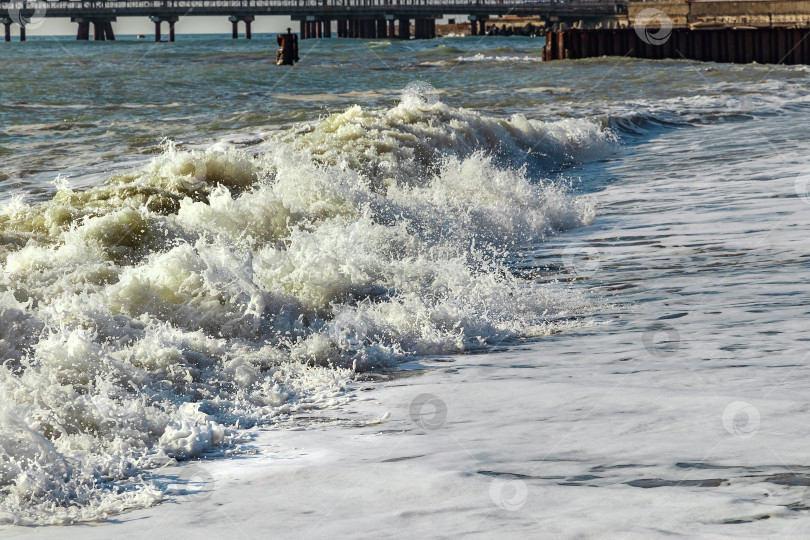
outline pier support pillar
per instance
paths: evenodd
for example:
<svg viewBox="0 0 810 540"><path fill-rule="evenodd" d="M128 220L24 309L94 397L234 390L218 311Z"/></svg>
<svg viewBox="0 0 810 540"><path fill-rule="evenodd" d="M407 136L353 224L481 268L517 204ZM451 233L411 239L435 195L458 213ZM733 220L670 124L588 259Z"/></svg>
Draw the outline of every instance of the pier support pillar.
<svg viewBox="0 0 810 540"><path fill-rule="evenodd" d="M302 39L307 39L305 28L305 21L301 20L300 22L299 20L299 38Z"/></svg>
<svg viewBox="0 0 810 540"><path fill-rule="evenodd" d="M252 39L251 23L255 20L255 16L249 15L231 15L228 19L232 24L232 39L238 39L238 25L240 21L245 23L245 39Z"/></svg>
<svg viewBox="0 0 810 540"><path fill-rule="evenodd" d="M157 42L162 41L161 27L161 23L165 22L169 23L169 42L174 42L175 38L174 25L179 20L179 16L151 16L150 18L155 24L155 41Z"/></svg>
<svg viewBox="0 0 810 540"><path fill-rule="evenodd" d="M0 21L4 26L4 42L11 42L11 33L10 28L13 21L9 18L4 18Z"/></svg>
<svg viewBox="0 0 810 540"><path fill-rule="evenodd" d="M92 18L78 17L71 17L71 22L77 23L78 27L76 39L83 41L89 40L90 30L91 23L93 27L93 41L114 41L115 37L111 22L116 22L116 17L107 17Z"/></svg>
<svg viewBox="0 0 810 540"><path fill-rule="evenodd" d="M331 29L331 20L327 19L323 21L324 34L324 38L329 38L330 40L332 36Z"/></svg>
<svg viewBox="0 0 810 540"><path fill-rule="evenodd" d="M408 40L410 37L410 20L406 18L400 18L399 21L399 38L401 39Z"/></svg>
<svg viewBox="0 0 810 540"><path fill-rule="evenodd" d="M390 38L396 38L396 29L395 20L392 19L388 21L388 30L387 37Z"/></svg>
<svg viewBox="0 0 810 540"><path fill-rule="evenodd" d="M78 22L77 40L82 40L86 41L89 40L89 29L90 23L87 21Z"/></svg>
<svg viewBox="0 0 810 540"><path fill-rule="evenodd" d="M93 29L94 41L105 41L105 36L104 23L100 21L93 21Z"/></svg>
<svg viewBox="0 0 810 540"><path fill-rule="evenodd" d="M26 33L25 28L24 26L20 26L19 35L21 43L22 42L26 41Z"/></svg>

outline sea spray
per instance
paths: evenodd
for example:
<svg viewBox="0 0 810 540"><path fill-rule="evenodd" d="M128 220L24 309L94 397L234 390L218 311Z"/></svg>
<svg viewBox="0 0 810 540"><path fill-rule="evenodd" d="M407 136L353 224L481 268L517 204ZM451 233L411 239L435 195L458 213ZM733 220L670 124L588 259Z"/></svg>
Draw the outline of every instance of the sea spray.
<svg viewBox="0 0 810 540"><path fill-rule="evenodd" d="M409 93L391 110L366 110L355 106L310 125L297 126L266 142L255 156L231 149L185 152L167 144L164 153L139 170L115 175L103 184L81 192L62 184L52 199L34 206L17 200L0 211L0 349L4 362L0 375L0 483L2 516L21 523L54 523L97 518L108 513L157 503L162 495L143 472L181 460L225 452L242 440L238 428L289 420L305 410L338 405L354 371L394 365L407 357L485 350L497 344L545 334L562 327L556 320L588 310L587 297L561 287L516 277L505 262L513 250L542 241L548 234L592 222L594 201L544 177L549 167L601 157L612 148L613 135L586 121L537 122L518 116L502 120Z"/></svg>

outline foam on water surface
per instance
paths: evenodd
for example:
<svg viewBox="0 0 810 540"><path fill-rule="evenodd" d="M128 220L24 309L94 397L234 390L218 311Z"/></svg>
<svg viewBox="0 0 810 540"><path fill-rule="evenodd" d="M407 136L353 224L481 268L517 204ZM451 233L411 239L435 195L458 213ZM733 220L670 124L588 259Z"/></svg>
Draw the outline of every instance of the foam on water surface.
<svg viewBox="0 0 810 540"><path fill-rule="evenodd" d="M116 174L101 185L81 191L61 182L53 199L33 206L17 198L0 211L0 351L5 361L0 372L0 482L2 519L22 523L56 523L90 519L160 501L163 493L143 473L185 459L238 451L243 426L286 421L307 410L330 407L351 397L345 391L355 372L395 364L411 357L485 350L500 343L545 335L573 323L557 321L589 311L588 297L558 285L517 278L504 261L517 249L541 242L550 234L592 222L595 202L546 177L551 167L602 157L615 146L613 135L587 120L568 120L546 123L515 116L505 119L454 108L410 89L397 106L380 110L352 107L318 121L277 133L252 154L220 147L185 152L168 143L163 153L137 171Z"/></svg>

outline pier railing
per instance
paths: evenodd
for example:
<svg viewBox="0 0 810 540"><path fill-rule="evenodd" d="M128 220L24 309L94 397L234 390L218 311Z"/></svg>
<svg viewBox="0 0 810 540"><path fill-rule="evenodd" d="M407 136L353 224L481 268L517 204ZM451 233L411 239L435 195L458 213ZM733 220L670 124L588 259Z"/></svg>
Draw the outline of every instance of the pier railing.
<svg viewBox="0 0 810 540"><path fill-rule="evenodd" d="M6 13L19 12L37 13L44 17L63 17L92 12L122 16L166 12L186 12L190 14L214 14L238 12L258 14L290 14L305 10L312 13L342 9L401 9L418 9L439 13L460 13L486 11L495 14L513 13L520 14L541 14L561 12L568 13L607 14L617 12L617 7L626 5L626 1L603 1L597 0L553 1L465 0L91 0L25 1L16 0L12 1L0 1L0 17Z"/></svg>

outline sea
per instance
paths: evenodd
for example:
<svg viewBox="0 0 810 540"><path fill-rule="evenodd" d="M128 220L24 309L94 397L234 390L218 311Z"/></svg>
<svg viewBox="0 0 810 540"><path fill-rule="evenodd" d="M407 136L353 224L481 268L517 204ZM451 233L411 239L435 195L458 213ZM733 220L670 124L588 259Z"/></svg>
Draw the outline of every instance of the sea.
<svg viewBox="0 0 810 540"><path fill-rule="evenodd" d="M810 67L612 58L542 62L543 37L449 37L427 40L312 39L300 41L300 64L275 66L275 35L259 34L249 41L211 35L181 35L171 44L120 36L116 42L78 42L69 37L42 37L0 45L4 59L0 84L0 516L1 536L143 537L172 522L184 533L240 530L242 537L429 536L572 538L672 536L806 538L810 532L810 338L807 333L810 298Z"/></svg>

